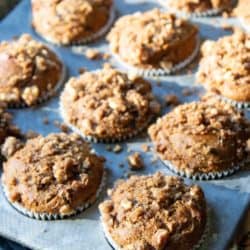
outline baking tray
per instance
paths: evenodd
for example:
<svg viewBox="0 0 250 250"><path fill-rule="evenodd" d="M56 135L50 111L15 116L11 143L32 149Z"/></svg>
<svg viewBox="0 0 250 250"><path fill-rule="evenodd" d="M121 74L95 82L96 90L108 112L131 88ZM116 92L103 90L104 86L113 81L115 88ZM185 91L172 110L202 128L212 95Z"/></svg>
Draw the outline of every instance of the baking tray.
<svg viewBox="0 0 250 250"><path fill-rule="evenodd" d="M81 214L66 220L46 222L28 218L20 214L7 203L0 189L0 235L33 249L88 250L107 250L111 249L104 237L99 222L99 213L97 208L100 201L105 198L105 192L93 206ZM210 233L202 249L222 250L227 248L245 212L249 206L250 180L250 171L245 170L222 180L203 182L198 182L203 188L207 199L210 212ZM58 96L48 102L36 108L22 109L12 111L16 122L23 131L33 130L45 135L52 132L59 132L58 128L52 122L61 120L58 110ZM203 90L194 84L195 67L192 73L185 71L180 72L177 76L173 76L151 79L154 92L162 102L165 95L173 93L180 97L182 102L195 100L199 99L197 94ZM123 147L122 153L117 154L107 151L104 144L92 144L99 154L105 155L107 159L108 177L108 186L112 186L115 180L124 177L128 171L127 156L132 151L141 151L141 145L150 142L144 135L128 142L119 144ZM6 40L25 32L32 34L37 40L43 40L34 33L30 25L31 17L29 0L23 0L0 24L0 40ZM62 57L68 69L69 76L78 75L78 70L83 67L92 70L100 68L103 61L89 61L82 55L72 52L71 48L63 48L50 45ZM219 27L223 21L219 18L207 18L193 20L200 26L202 39L215 39L228 33ZM158 6L157 3L140 1L121 1L116 1L118 15L130 13L140 10L147 10ZM145 169L133 174L146 174L158 171L173 175L160 161L152 161L153 156L151 152L143 153ZM104 40L90 46L97 48L101 51L107 51L107 45ZM184 97L181 92L188 86L196 90L193 95ZM227 22L239 25L236 20L230 18ZM51 122L46 126L43 122L44 117ZM123 168L118 167L121 163L125 164ZM193 182L186 179L187 184ZM112 59L110 63L116 63ZM165 109L163 113L169 111Z"/></svg>

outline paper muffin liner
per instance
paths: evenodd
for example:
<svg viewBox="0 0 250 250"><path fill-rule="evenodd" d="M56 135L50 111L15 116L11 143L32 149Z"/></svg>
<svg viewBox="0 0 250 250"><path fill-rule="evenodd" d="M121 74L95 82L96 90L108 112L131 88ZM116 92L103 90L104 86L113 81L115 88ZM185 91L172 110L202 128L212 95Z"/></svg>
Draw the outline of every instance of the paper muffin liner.
<svg viewBox="0 0 250 250"><path fill-rule="evenodd" d="M24 215L31 218L39 220L59 220L67 218L78 214L82 212L88 208L93 204L94 204L99 197L104 188L106 184L107 178L107 174L105 170L104 170L102 178L101 183L95 195L88 200L90 201L85 202L85 204L75 209L75 211L70 214L65 215L59 214L58 214L38 213L29 211L19 203L17 202L12 202L9 197L9 193L5 185L2 182L3 191L7 200L10 204L13 207L19 212Z"/></svg>
<svg viewBox="0 0 250 250"><path fill-rule="evenodd" d="M250 102L242 102L233 100L226 97L221 96L217 95L217 97L219 100L229 104L239 109L250 109Z"/></svg>
<svg viewBox="0 0 250 250"><path fill-rule="evenodd" d="M123 67L129 72L131 71L132 72L137 75L140 75L144 77L149 77L164 76L169 75L175 73L180 70L185 68L187 66L195 59L198 54L199 53L201 40L199 35L197 35L196 40L196 46L192 54L187 58L183 61L177 64L171 68L167 69L158 68L152 69L146 69L140 68L130 65L122 60L119 56L118 54L112 53L112 55L119 64Z"/></svg>
<svg viewBox="0 0 250 250"><path fill-rule="evenodd" d="M210 230L211 223L210 220L211 220L210 216L209 209L207 209L206 214L206 224L202 235L199 241L193 246L192 250L198 250L203 246L205 242L208 237ZM122 248L118 246L118 245L112 238L108 231L108 229L102 219L102 217L100 217L101 224L104 235L107 241L111 247L115 250L122 250ZM167 248L164 249L167 250Z"/></svg>
<svg viewBox="0 0 250 250"><path fill-rule="evenodd" d="M114 6L112 6L110 10L110 15L108 20L106 24L98 31L97 32L92 34L87 37L81 39L77 41L66 43L61 42L47 35L47 36L40 33L35 30L36 32L48 42L61 46L66 46L81 45L89 43L95 41L100 38L102 37L109 31L113 24L116 17L116 10Z"/></svg>
<svg viewBox="0 0 250 250"><path fill-rule="evenodd" d="M65 65L59 57L57 56L60 61L62 64L62 70L60 78L56 85L49 91L48 92L44 92L36 101L36 102L31 105L29 105L22 101L23 102L17 103L10 103L6 106L11 109L28 108L36 106L41 104L47 101L51 98L62 88L64 83L67 76L67 69Z"/></svg>
<svg viewBox="0 0 250 250"><path fill-rule="evenodd" d="M199 12L194 12L190 13L178 10L174 8L169 7L167 1L168 0L158 0L159 4L167 9L169 12L174 14L180 17L185 18L199 18L210 17L218 15L222 13L225 9L226 8L218 8L210 9L205 11ZM232 0L232 5L233 7L236 3L236 0Z"/></svg>
<svg viewBox="0 0 250 250"><path fill-rule="evenodd" d="M186 172L182 170L180 170L169 161L165 160L161 160L165 166L169 168L171 171L180 176L183 177L195 180L200 180L198 181L206 180L210 180L221 179L221 178L229 176L240 170L240 169L245 163L246 162L242 162L235 166L233 166L227 170L222 171L218 171L206 173L194 173Z"/></svg>

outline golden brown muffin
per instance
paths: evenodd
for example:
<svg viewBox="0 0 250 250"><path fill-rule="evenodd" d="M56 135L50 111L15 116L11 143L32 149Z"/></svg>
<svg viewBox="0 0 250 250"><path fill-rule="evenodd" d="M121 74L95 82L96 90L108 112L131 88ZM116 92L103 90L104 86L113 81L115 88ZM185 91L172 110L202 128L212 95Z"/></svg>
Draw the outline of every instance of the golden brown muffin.
<svg viewBox="0 0 250 250"><path fill-rule="evenodd" d="M108 36L108 40L110 44L110 48L113 53L119 56L122 61L130 65L138 68L151 69L170 69L177 64L183 61L192 55L198 45L197 37L198 33L197 27L190 23L184 20L176 18L175 16L168 13L161 12L159 9L155 9L142 13L138 13L121 17L115 24Z"/></svg>
<svg viewBox="0 0 250 250"><path fill-rule="evenodd" d="M176 108L171 112L156 121L157 122L149 128L149 134L155 147L156 152L158 153L162 160L171 162L178 171L193 175L205 173L206 174L227 171L241 165L247 155L246 148L247 141L250 136L250 124L246 119L243 114L233 107L215 100L207 100L181 105Z"/></svg>
<svg viewBox="0 0 250 250"><path fill-rule="evenodd" d="M34 29L46 39L53 43L62 44L67 44L78 43L100 31L108 23L112 13L111 13L113 2L112 0L38 0L32 0L33 25Z"/></svg>
<svg viewBox="0 0 250 250"><path fill-rule="evenodd" d="M222 96L236 101L245 102L250 102L250 36L241 31L237 31L232 35L220 38L218 41L206 41L201 48L202 57L197 75L197 81L205 86L205 88Z"/></svg>
<svg viewBox="0 0 250 250"><path fill-rule="evenodd" d="M138 250L160 250L164 249L173 250L191 250L200 240L204 232L206 221L206 203L204 195L200 187L194 185L190 186L185 185L181 178L175 177L165 176L159 172L151 176L133 176L125 181L119 181L111 192L109 193L110 199L103 202L99 207L101 214L101 218L106 236L115 249Z"/></svg>
<svg viewBox="0 0 250 250"><path fill-rule="evenodd" d="M91 152L89 145L85 142L76 134L67 135L59 132L59 134L51 134L46 137L39 136L33 139L28 140L22 149L18 150L9 157L6 163L4 163L2 181L9 200L13 205L18 204L30 212L38 214L59 215L64 216L74 214L79 209L94 201L101 184L104 171L104 158L98 156Z"/></svg>
<svg viewBox="0 0 250 250"><path fill-rule="evenodd" d="M234 11L234 12L238 17L242 19L243 23L245 26L246 28L247 26L249 31L250 29L250 13L249 4L250 4L249 0L239 0L238 3L238 4L235 10Z"/></svg>
<svg viewBox="0 0 250 250"><path fill-rule="evenodd" d="M178 11L182 11L188 13L198 13L205 12L210 10L221 9L225 9L231 6L232 2L232 0L177 0L179 1L173 0L163 0L166 1L166 5Z"/></svg>
<svg viewBox="0 0 250 250"><path fill-rule="evenodd" d="M155 114L160 111L160 106L153 96L150 83L140 77L130 78L128 75L110 67L105 67L101 70L84 73L77 78L71 78L66 85L61 97L61 108L63 117L66 122L79 130L82 135L106 141L113 140L119 140L129 137L145 128Z"/></svg>
<svg viewBox="0 0 250 250"><path fill-rule="evenodd" d="M0 101L4 102L10 105L21 106L24 104L29 106L37 103L50 93L52 94L54 89L58 84L62 77L62 72L63 68L62 64L54 52L53 52L47 47L41 43L34 40L28 34L24 34L17 39L10 41L4 41L0 43Z"/></svg>

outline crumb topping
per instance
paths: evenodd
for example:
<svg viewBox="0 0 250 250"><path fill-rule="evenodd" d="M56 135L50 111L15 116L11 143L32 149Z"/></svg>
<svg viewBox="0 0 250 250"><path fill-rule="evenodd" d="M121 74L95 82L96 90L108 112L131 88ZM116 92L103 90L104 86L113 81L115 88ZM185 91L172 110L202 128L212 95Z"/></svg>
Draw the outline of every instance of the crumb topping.
<svg viewBox="0 0 250 250"><path fill-rule="evenodd" d="M51 50L41 43L34 40L27 33L15 40L9 41L4 41L0 43L0 101L18 104L23 102L28 105L32 105L45 93L52 90L59 80L61 75L62 67L61 63L55 54Z"/></svg>
<svg viewBox="0 0 250 250"><path fill-rule="evenodd" d="M166 0L168 6L171 8L189 13L196 12L204 12L208 10L215 9L224 9L230 7L232 2L231 0L177 0L179 1L173 0Z"/></svg>
<svg viewBox="0 0 250 250"><path fill-rule="evenodd" d="M73 0L75 1L67 0L32 0L33 24L34 28L41 34L45 37L47 37L57 43L67 44L79 41L99 31L103 27L105 26L109 18L113 0Z"/></svg>
<svg viewBox="0 0 250 250"><path fill-rule="evenodd" d="M152 125L149 129L149 134L155 146L156 150L162 159L172 162L175 167L186 172L195 173L204 173L227 170L237 165L242 162L246 154L245 150L246 142L250 135L250 123L245 119L244 115L229 105L213 100L200 102L195 102L178 106L171 112L157 120L156 124Z"/></svg>
<svg viewBox="0 0 250 250"><path fill-rule="evenodd" d="M206 41L203 45L201 50L203 58L200 63L200 67L197 76L197 80L207 88L231 99L238 101L250 101L250 36L238 30L233 35L224 37L215 42L213 41Z"/></svg>
<svg viewBox="0 0 250 250"><path fill-rule="evenodd" d="M158 250L169 249L190 250L199 241L204 229L206 221L206 204L203 192L198 186L186 186L181 178L175 177L165 176L159 172L151 176L133 176L125 181L119 181L114 188L109 193L109 199L103 202L99 207L104 225L114 242L122 249Z"/></svg>
<svg viewBox="0 0 250 250"><path fill-rule="evenodd" d="M51 134L46 137L39 136L33 139L28 140L26 144L12 155L4 165L3 182L7 189L12 202L18 202L27 209L33 212L53 214L70 214L89 200L94 198L102 180L104 158L99 157L92 153L89 145L85 142L76 134L67 135L59 132L59 134Z"/></svg>
<svg viewBox="0 0 250 250"><path fill-rule="evenodd" d="M110 44L111 51L119 56L124 61L135 66L149 68L172 68L176 64L190 56L196 47L197 39L197 28L190 23L184 20L176 18L174 15L162 12L158 9L154 9L143 13L138 13L121 17L115 24L108 37Z"/></svg>
<svg viewBox="0 0 250 250"><path fill-rule="evenodd" d="M71 78L67 84L62 94L61 99L65 119L82 131L83 134L93 136L99 138L119 138L123 136L127 136L140 128L144 127L151 117L160 111L160 106L153 96L150 83L139 77L129 79L128 75L112 68L105 67L101 70L90 72L86 72L77 78Z"/></svg>

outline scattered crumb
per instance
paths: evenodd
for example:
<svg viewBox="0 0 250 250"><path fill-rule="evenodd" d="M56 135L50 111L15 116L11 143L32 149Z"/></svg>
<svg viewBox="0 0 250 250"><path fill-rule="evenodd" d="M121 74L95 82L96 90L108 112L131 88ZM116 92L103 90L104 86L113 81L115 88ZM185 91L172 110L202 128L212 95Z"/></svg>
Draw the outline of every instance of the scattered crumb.
<svg viewBox="0 0 250 250"><path fill-rule="evenodd" d="M62 131L62 132L67 133L69 132L69 128L68 127L65 123L61 123L57 120L54 120L54 125Z"/></svg>
<svg viewBox="0 0 250 250"><path fill-rule="evenodd" d="M111 56L111 55L107 53L103 53L102 58L104 60L108 60Z"/></svg>
<svg viewBox="0 0 250 250"><path fill-rule="evenodd" d="M80 67L78 71L80 75L81 74L82 74L86 72L88 70L86 68L82 67L81 68Z"/></svg>
<svg viewBox="0 0 250 250"><path fill-rule="evenodd" d="M36 131L29 130L25 135L26 139L32 139L40 135L38 134L40 133L34 132Z"/></svg>
<svg viewBox="0 0 250 250"><path fill-rule="evenodd" d="M120 153L123 149L121 145L117 144L116 144L113 149L113 152L116 153Z"/></svg>
<svg viewBox="0 0 250 250"><path fill-rule="evenodd" d="M179 98L175 95L174 94L170 94L165 96L165 101L167 106L176 106L180 104Z"/></svg>
<svg viewBox="0 0 250 250"><path fill-rule="evenodd" d="M46 116L43 120L43 124L48 125L49 124L49 120Z"/></svg>
<svg viewBox="0 0 250 250"><path fill-rule="evenodd" d="M135 152L135 153L129 156L128 157L127 159L131 169L134 170L139 170L143 168L144 168L144 163L139 153L137 152Z"/></svg>
<svg viewBox="0 0 250 250"><path fill-rule="evenodd" d="M144 152L148 152L150 148L149 147L147 144L143 144L142 143L141 148Z"/></svg>
<svg viewBox="0 0 250 250"><path fill-rule="evenodd" d="M223 30L228 31L233 32L234 28L233 26L226 23L225 23L221 25L222 29L225 29Z"/></svg>
<svg viewBox="0 0 250 250"><path fill-rule="evenodd" d="M112 148L111 145L107 145L106 144L105 149L110 152L111 150L112 152Z"/></svg>
<svg viewBox="0 0 250 250"><path fill-rule="evenodd" d="M196 91L192 88L184 88L182 91L182 95L185 96L190 96L194 94L195 92Z"/></svg>
<svg viewBox="0 0 250 250"><path fill-rule="evenodd" d="M102 58L102 53L100 53L97 49L91 48L90 48L85 51L85 55L88 59L93 60L98 60Z"/></svg>

